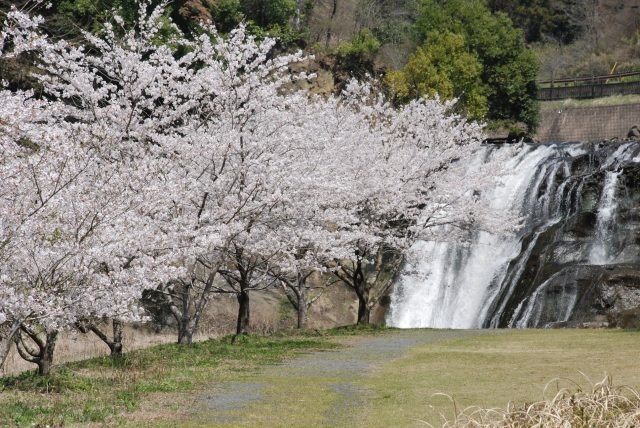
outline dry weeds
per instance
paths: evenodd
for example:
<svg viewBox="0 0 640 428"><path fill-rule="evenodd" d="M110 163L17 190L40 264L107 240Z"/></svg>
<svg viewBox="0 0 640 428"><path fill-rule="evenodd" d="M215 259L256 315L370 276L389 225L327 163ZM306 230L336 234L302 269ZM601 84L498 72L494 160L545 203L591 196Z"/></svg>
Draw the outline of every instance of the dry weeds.
<svg viewBox="0 0 640 428"><path fill-rule="evenodd" d="M523 428L527 427L562 428L582 427L597 428L615 428L636 427L640 426L640 394L633 388L624 386L614 387L610 376L606 375L602 381L595 384L590 384L590 388L585 390L575 383L573 389L557 387L563 379L555 379L548 383L544 395L548 396L549 390L556 388L555 395L542 401L517 407L510 402L506 410L470 407L458 412L454 419L445 422L443 428ZM455 400L449 397L456 407Z"/></svg>
<svg viewBox="0 0 640 428"><path fill-rule="evenodd" d="M635 104L640 103L640 95L616 95L614 96L591 99L570 99L553 101L541 102L539 107L543 110L550 109L554 110L563 109L587 107L624 105Z"/></svg>
<svg viewBox="0 0 640 428"><path fill-rule="evenodd" d="M109 355L109 348L94 333L84 334L76 332L65 332L60 334L56 344L54 359L56 365ZM236 326L237 309L235 298L228 298L224 297L214 304L204 313L193 340L197 342L226 336L235 332ZM152 324L145 325L125 325L123 344L125 353L136 350L167 343L175 343L177 339L177 333L173 327L165 327L158 332ZM276 332L279 328L279 324L277 300L273 298L269 300L256 295L256 303L252 308L252 314L250 326L251 333L268 334ZM35 369L35 365L24 360L20 357L14 347L8 356L6 362L0 369L0 377L8 376Z"/></svg>
<svg viewBox="0 0 640 428"><path fill-rule="evenodd" d="M84 334L67 332L60 335L55 347L54 363L57 365L70 362L85 360L91 358L109 355L109 349L106 344L93 334ZM177 336L175 332L154 333L149 327L125 326L123 342L125 352L162 344L175 342ZM4 364L0 369L0 377L11 375L34 369L35 365L22 359L13 348ZM202 333L195 336L194 341L207 340L209 337Z"/></svg>

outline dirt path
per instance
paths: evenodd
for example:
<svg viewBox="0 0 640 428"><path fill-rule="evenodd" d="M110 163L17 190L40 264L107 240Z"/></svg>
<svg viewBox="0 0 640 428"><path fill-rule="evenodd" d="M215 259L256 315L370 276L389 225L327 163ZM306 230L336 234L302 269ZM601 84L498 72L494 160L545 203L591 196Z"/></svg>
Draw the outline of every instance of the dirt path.
<svg viewBox="0 0 640 428"><path fill-rule="evenodd" d="M211 392L201 396L202 408L199 419L208 426L303 426L358 427L358 416L368 404L372 394L364 388L360 380L368 376L384 363L402 357L408 349L438 341L481 334L481 331L447 330L405 330L347 339L348 346L339 350L311 353L277 366L267 367L255 373L238 373L229 380L212 386Z"/></svg>

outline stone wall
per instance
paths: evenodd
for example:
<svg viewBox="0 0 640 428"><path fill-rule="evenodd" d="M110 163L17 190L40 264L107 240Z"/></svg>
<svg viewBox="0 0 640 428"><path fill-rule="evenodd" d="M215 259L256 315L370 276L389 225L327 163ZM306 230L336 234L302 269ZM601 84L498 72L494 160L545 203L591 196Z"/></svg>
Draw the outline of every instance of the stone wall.
<svg viewBox="0 0 640 428"><path fill-rule="evenodd" d="M546 142L589 141L594 141L617 138L624 139L633 125L640 125L640 104L629 104L629 105L568 108L553 110L546 109L541 111L541 124L535 137L535 141Z"/></svg>

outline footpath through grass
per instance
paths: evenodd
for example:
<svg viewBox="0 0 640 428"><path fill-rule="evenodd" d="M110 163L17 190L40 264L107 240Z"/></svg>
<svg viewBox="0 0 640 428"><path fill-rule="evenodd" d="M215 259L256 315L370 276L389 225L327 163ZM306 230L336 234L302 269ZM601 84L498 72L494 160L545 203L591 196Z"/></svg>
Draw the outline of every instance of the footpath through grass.
<svg viewBox="0 0 640 428"><path fill-rule="evenodd" d="M262 367L279 363L300 353L335 348L339 346L322 338L300 335L263 337L251 335L238 338L233 344L231 337L186 345L168 344L131 352L118 359L104 357L68 364L56 370L48 377L39 377L35 371L0 379L0 426L54 427L92 424L120 425L124 422L136 424L136 419L147 420L182 419L181 414L193 406L192 396L220 378L250 374ZM154 410L152 415L145 415L141 408L151 402Z"/></svg>
<svg viewBox="0 0 640 428"><path fill-rule="evenodd" d="M121 360L102 358L66 365L47 378L40 378L31 373L3 379L0 395L0 426L208 426L283 426L406 427L443 426L439 413L452 417L454 407L449 399L435 394L443 393L455 398L459 410L467 405L505 408L509 401L518 405L542 400L545 387L552 379L560 378L547 387L547 399L562 387L590 389L590 385L580 372L594 383L603 379L606 371L613 377L614 384L640 388L640 372L637 361L640 350L640 333L610 330L541 330L476 332L424 330L402 331L393 330L367 331L342 330L317 336L291 335L242 337L233 345L230 338L197 343L189 346L163 345L130 353Z"/></svg>

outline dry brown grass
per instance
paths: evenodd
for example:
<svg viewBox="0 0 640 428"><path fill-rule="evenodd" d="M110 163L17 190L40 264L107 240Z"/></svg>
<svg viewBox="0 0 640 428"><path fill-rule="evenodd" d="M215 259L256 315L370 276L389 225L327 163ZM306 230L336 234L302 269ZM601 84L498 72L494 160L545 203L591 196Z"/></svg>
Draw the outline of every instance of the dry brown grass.
<svg viewBox="0 0 640 428"><path fill-rule="evenodd" d="M555 390L555 394L545 400L517 407L510 402L506 410L469 407L457 413L453 419L445 422L443 428L517 428L534 427L557 428L587 427L592 428L620 428L640 426L640 396L634 388L624 386L614 387L610 376L606 375L601 382L590 384L590 388L585 390L577 384L572 387L559 388L560 384L567 380L555 379L548 383L544 394L546 398L551 390ZM451 399L452 403L456 406L455 400Z"/></svg>
<svg viewBox="0 0 640 428"><path fill-rule="evenodd" d="M213 302L203 315L193 339L195 342L222 337L234 333L236 329L237 305L235 297L231 296L223 296ZM92 333L86 334L66 332L58 335L54 356L54 364L58 365L70 362L84 360L91 358L109 355L109 348L96 336ZM135 350L177 341L177 330L168 326L157 332L152 324L139 326L125 325L123 344L125 353ZM279 327L278 308L278 300L274 297L267 299L257 293L251 315L250 329L251 333L268 334L277 331ZM14 348L8 356L6 362L0 369L0 377L17 374L28 370L32 370L37 366L22 359Z"/></svg>
<svg viewBox="0 0 640 428"><path fill-rule="evenodd" d="M109 347L94 334L64 333L59 336L56 345L54 359L54 364L61 364L69 362L84 360L96 357L109 355ZM178 334L170 331L155 334L149 327L125 326L123 344L125 352L161 344L175 342ZM35 365L24 360L20 357L14 347L8 356L6 362L0 369L0 377L11 375L34 369ZM193 339L198 341L209 339L205 334L199 334Z"/></svg>
<svg viewBox="0 0 640 428"><path fill-rule="evenodd" d="M607 97L591 99L571 99L552 101L541 102L539 107L543 110L547 110L549 109L553 110L586 107L609 106L620 105L636 104L640 103L640 95L616 95Z"/></svg>

